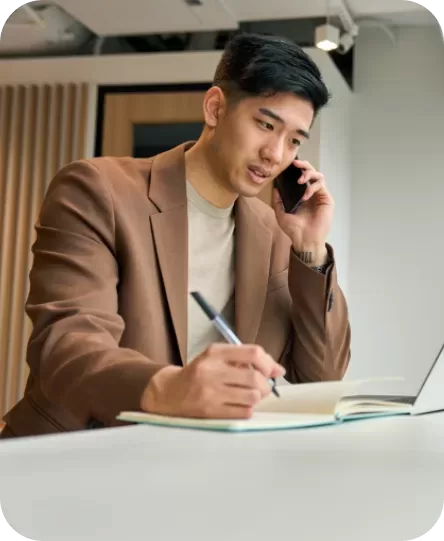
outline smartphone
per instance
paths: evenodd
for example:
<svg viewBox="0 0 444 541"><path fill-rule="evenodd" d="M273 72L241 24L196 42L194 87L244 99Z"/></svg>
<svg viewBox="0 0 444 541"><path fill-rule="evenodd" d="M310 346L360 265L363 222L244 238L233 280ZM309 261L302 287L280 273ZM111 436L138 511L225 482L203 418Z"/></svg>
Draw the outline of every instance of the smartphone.
<svg viewBox="0 0 444 541"><path fill-rule="evenodd" d="M300 204L303 196L304 196L307 186L306 184L298 184L298 180L302 175L304 171L296 166L293 163L275 179L274 184L275 188L277 189L282 200L285 212L291 214L295 212Z"/></svg>

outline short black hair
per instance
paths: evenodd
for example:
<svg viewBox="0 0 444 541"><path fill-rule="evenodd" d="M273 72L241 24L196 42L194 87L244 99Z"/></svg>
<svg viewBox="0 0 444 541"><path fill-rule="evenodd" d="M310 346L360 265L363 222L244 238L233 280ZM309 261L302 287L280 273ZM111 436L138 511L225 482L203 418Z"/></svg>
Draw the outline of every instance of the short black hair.
<svg viewBox="0 0 444 541"><path fill-rule="evenodd" d="M308 101L312 104L316 116L320 109L326 105L331 97L323 80L319 69L315 63L302 48L292 41L282 37L245 33L237 33L227 44L214 76L213 85L221 88L229 99L237 100L247 96L270 96L279 93L292 93L297 96Z"/></svg>

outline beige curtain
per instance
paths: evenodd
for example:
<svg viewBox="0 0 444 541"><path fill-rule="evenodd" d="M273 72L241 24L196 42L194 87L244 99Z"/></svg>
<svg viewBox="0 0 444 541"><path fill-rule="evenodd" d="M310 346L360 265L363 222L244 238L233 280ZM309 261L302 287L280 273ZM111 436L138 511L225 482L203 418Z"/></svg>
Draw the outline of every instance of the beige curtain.
<svg viewBox="0 0 444 541"><path fill-rule="evenodd" d="M22 397L27 375L25 356L26 346L30 331L30 323L23 309L28 291L28 276L32 261L31 247L34 240L34 225L48 184L59 168L65 164L87 155L87 134L89 117L95 114L90 108L92 87L86 84L59 85L0 86L0 424L2 415Z"/></svg>

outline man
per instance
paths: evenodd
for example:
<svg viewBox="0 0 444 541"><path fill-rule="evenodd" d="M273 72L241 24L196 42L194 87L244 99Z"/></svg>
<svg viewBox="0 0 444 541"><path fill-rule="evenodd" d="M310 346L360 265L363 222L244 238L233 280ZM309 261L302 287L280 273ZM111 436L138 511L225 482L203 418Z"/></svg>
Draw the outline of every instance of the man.
<svg viewBox="0 0 444 541"><path fill-rule="evenodd" d="M337 282L333 250L325 243L333 215L333 201L324 179L308 162L294 160L318 112L330 99L317 67L297 45L279 38L240 34L228 44L203 103L205 126L200 139L149 159L100 158L75 162L63 168L50 185L39 217L26 311L34 324L27 351L30 374L24 398L6 415L3 437L23 436L115 425L118 412L137 409L168 415L222 418L250 418L255 405L270 392L269 378L284 376L292 383L341 379L349 362L350 334L346 304ZM309 183L303 205L293 214L286 214L276 192L273 209L255 197L264 187L293 163L305 171L300 182ZM226 345L188 293L199 290L216 309L222 312L245 346Z"/></svg>

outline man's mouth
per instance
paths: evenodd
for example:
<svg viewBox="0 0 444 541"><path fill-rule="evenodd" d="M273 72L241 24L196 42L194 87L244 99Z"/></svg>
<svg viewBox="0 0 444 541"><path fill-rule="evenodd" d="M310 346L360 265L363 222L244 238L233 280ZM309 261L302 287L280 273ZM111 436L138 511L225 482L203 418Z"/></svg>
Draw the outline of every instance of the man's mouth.
<svg viewBox="0 0 444 541"><path fill-rule="evenodd" d="M260 167L253 166L249 166L248 169L250 176L253 180L254 181L260 184L264 182L271 176L270 172Z"/></svg>

